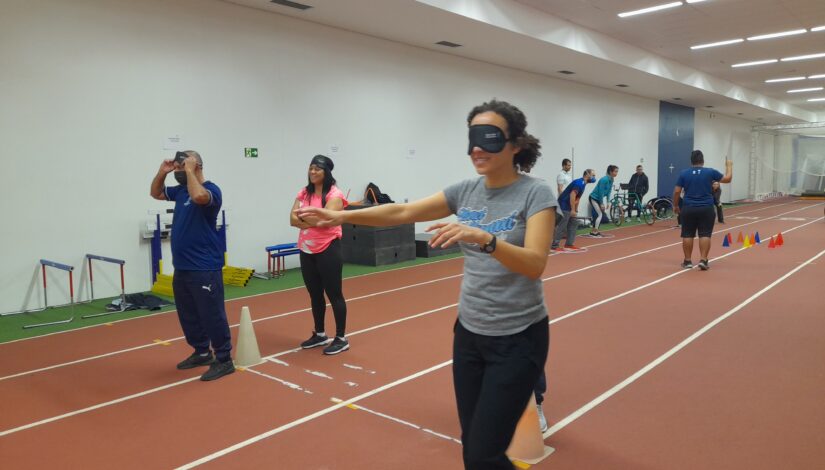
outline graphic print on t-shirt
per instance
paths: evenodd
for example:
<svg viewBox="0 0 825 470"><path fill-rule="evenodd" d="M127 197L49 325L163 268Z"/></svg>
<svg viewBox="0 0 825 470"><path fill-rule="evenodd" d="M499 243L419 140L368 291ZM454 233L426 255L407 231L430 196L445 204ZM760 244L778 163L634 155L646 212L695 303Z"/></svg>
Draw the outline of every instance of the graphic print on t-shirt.
<svg viewBox="0 0 825 470"><path fill-rule="evenodd" d="M469 226L478 228L495 235L500 238L505 239L506 237L501 237L501 233L513 231L517 224L517 217L518 211L513 211L507 216L485 223L483 222L488 213L488 207L478 210L466 207L462 207L457 212L458 222Z"/></svg>

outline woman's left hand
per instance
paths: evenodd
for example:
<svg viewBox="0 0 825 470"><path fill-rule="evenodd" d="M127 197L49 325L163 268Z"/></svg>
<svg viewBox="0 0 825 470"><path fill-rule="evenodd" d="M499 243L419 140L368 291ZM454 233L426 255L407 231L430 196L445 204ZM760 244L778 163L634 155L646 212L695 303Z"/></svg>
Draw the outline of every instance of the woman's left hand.
<svg viewBox="0 0 825 470"><path fill-rule="evenodd" d="M462 224L453 222L449 223L437 223L427 228L426 232L437 231L429 242L431 247L438 248L446 248L460 241L482 245L490 241L491 237L489 233L478 228L472 227Z"/></svg>

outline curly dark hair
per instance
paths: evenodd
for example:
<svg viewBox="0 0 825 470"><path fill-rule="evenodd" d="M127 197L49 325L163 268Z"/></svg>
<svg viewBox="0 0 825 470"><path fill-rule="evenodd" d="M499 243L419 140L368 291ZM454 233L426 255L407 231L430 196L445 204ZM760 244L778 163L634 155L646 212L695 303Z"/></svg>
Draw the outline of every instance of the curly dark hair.
<svg viewBox="0 0 825 470"><path fill-rule="evenodd" d="M540 150L541 146L537 138L525 132L527 124L527 120L523 112L515 106L507 102L494 99L473 108L468 115L467 121L468 127L476 115L490 111L496 113L506 120L508 126L509 140L522 149L513 157L513 165L522 171L528 174L535 164L538 158L541 154Z"/></svg>

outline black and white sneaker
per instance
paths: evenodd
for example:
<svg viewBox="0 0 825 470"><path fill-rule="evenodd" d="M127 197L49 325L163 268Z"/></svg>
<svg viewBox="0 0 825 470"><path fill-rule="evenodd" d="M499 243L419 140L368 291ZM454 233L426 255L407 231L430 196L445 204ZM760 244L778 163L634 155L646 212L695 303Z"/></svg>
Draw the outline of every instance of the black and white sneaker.
<svg viewBox="0 0 825 470"><path fill-rule="evenodd" d="M225 362L216 361L211 364L208 371L203 374L200 378L201 381L212 381L235 372L234 362L231 359Z"/></svg>
<svg viewBox="0 0 825 470"><path fill-rule="evenodd" d="M323 354L328 355L333 355L338 354L349 349L349 345L348 341L344 338L336 336L330 345L323 350Z"/></svg>
<svg viewBox="0 0 825 470"><path fill-rule="evenodd" d="M681 265L682 268L687 269L692 269L693 267L692 261L688 260L684 260L682 264Z"/></svg>
<svg viewBox="0 0 825 470"><path fill-rule="evenodd" d="M196 367L209 365L213 363L215 359L211 351L202 354L198 353L194 353L184 360L177 364L177 369L182 370L190 369Z"/></svg>
<svg viewBox="0 0 825 470"><path fill-rule="evenodd" d="M705 271L709 269L709 264L708 260L700 260L699 264L698 265L701 270Z"/></svg>
<svg viewBox="0 0 825 470"><path fill-rule="evenodd" d="M305 349L309 349L329 344L333 340L324 334L319 334L313 331L311 337L307 340L301 343L301 348Z"/></svg>

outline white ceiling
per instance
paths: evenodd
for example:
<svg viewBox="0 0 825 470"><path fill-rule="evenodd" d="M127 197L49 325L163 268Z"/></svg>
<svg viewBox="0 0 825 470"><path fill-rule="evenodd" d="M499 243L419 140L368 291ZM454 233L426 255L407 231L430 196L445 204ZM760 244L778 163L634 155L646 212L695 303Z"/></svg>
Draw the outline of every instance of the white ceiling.
<svg viewBox="0 0 825 470"><path fill-rule="evenodd" d="M730 68L732 63L825 52L825 31L693 51L689 46L727 39L825 25L825 0L710 0L669 10L621 19L617 13L667 2L660 0L297 0L314 8L302 11L261 0L224 0L233 3L432 50L655 99L664 100L768 124L825 121L825 102L807 102L808 98L825 96L825 92L788 95L788 89L825 85L825 79L766 84L766 79L797 75L825 74L825 58L742 68ZM453 49L433 44L443 39L463 45ZM575 75L559 75L558 70L573 70ZM630 87L615 88L620 83Z"/></svg>

